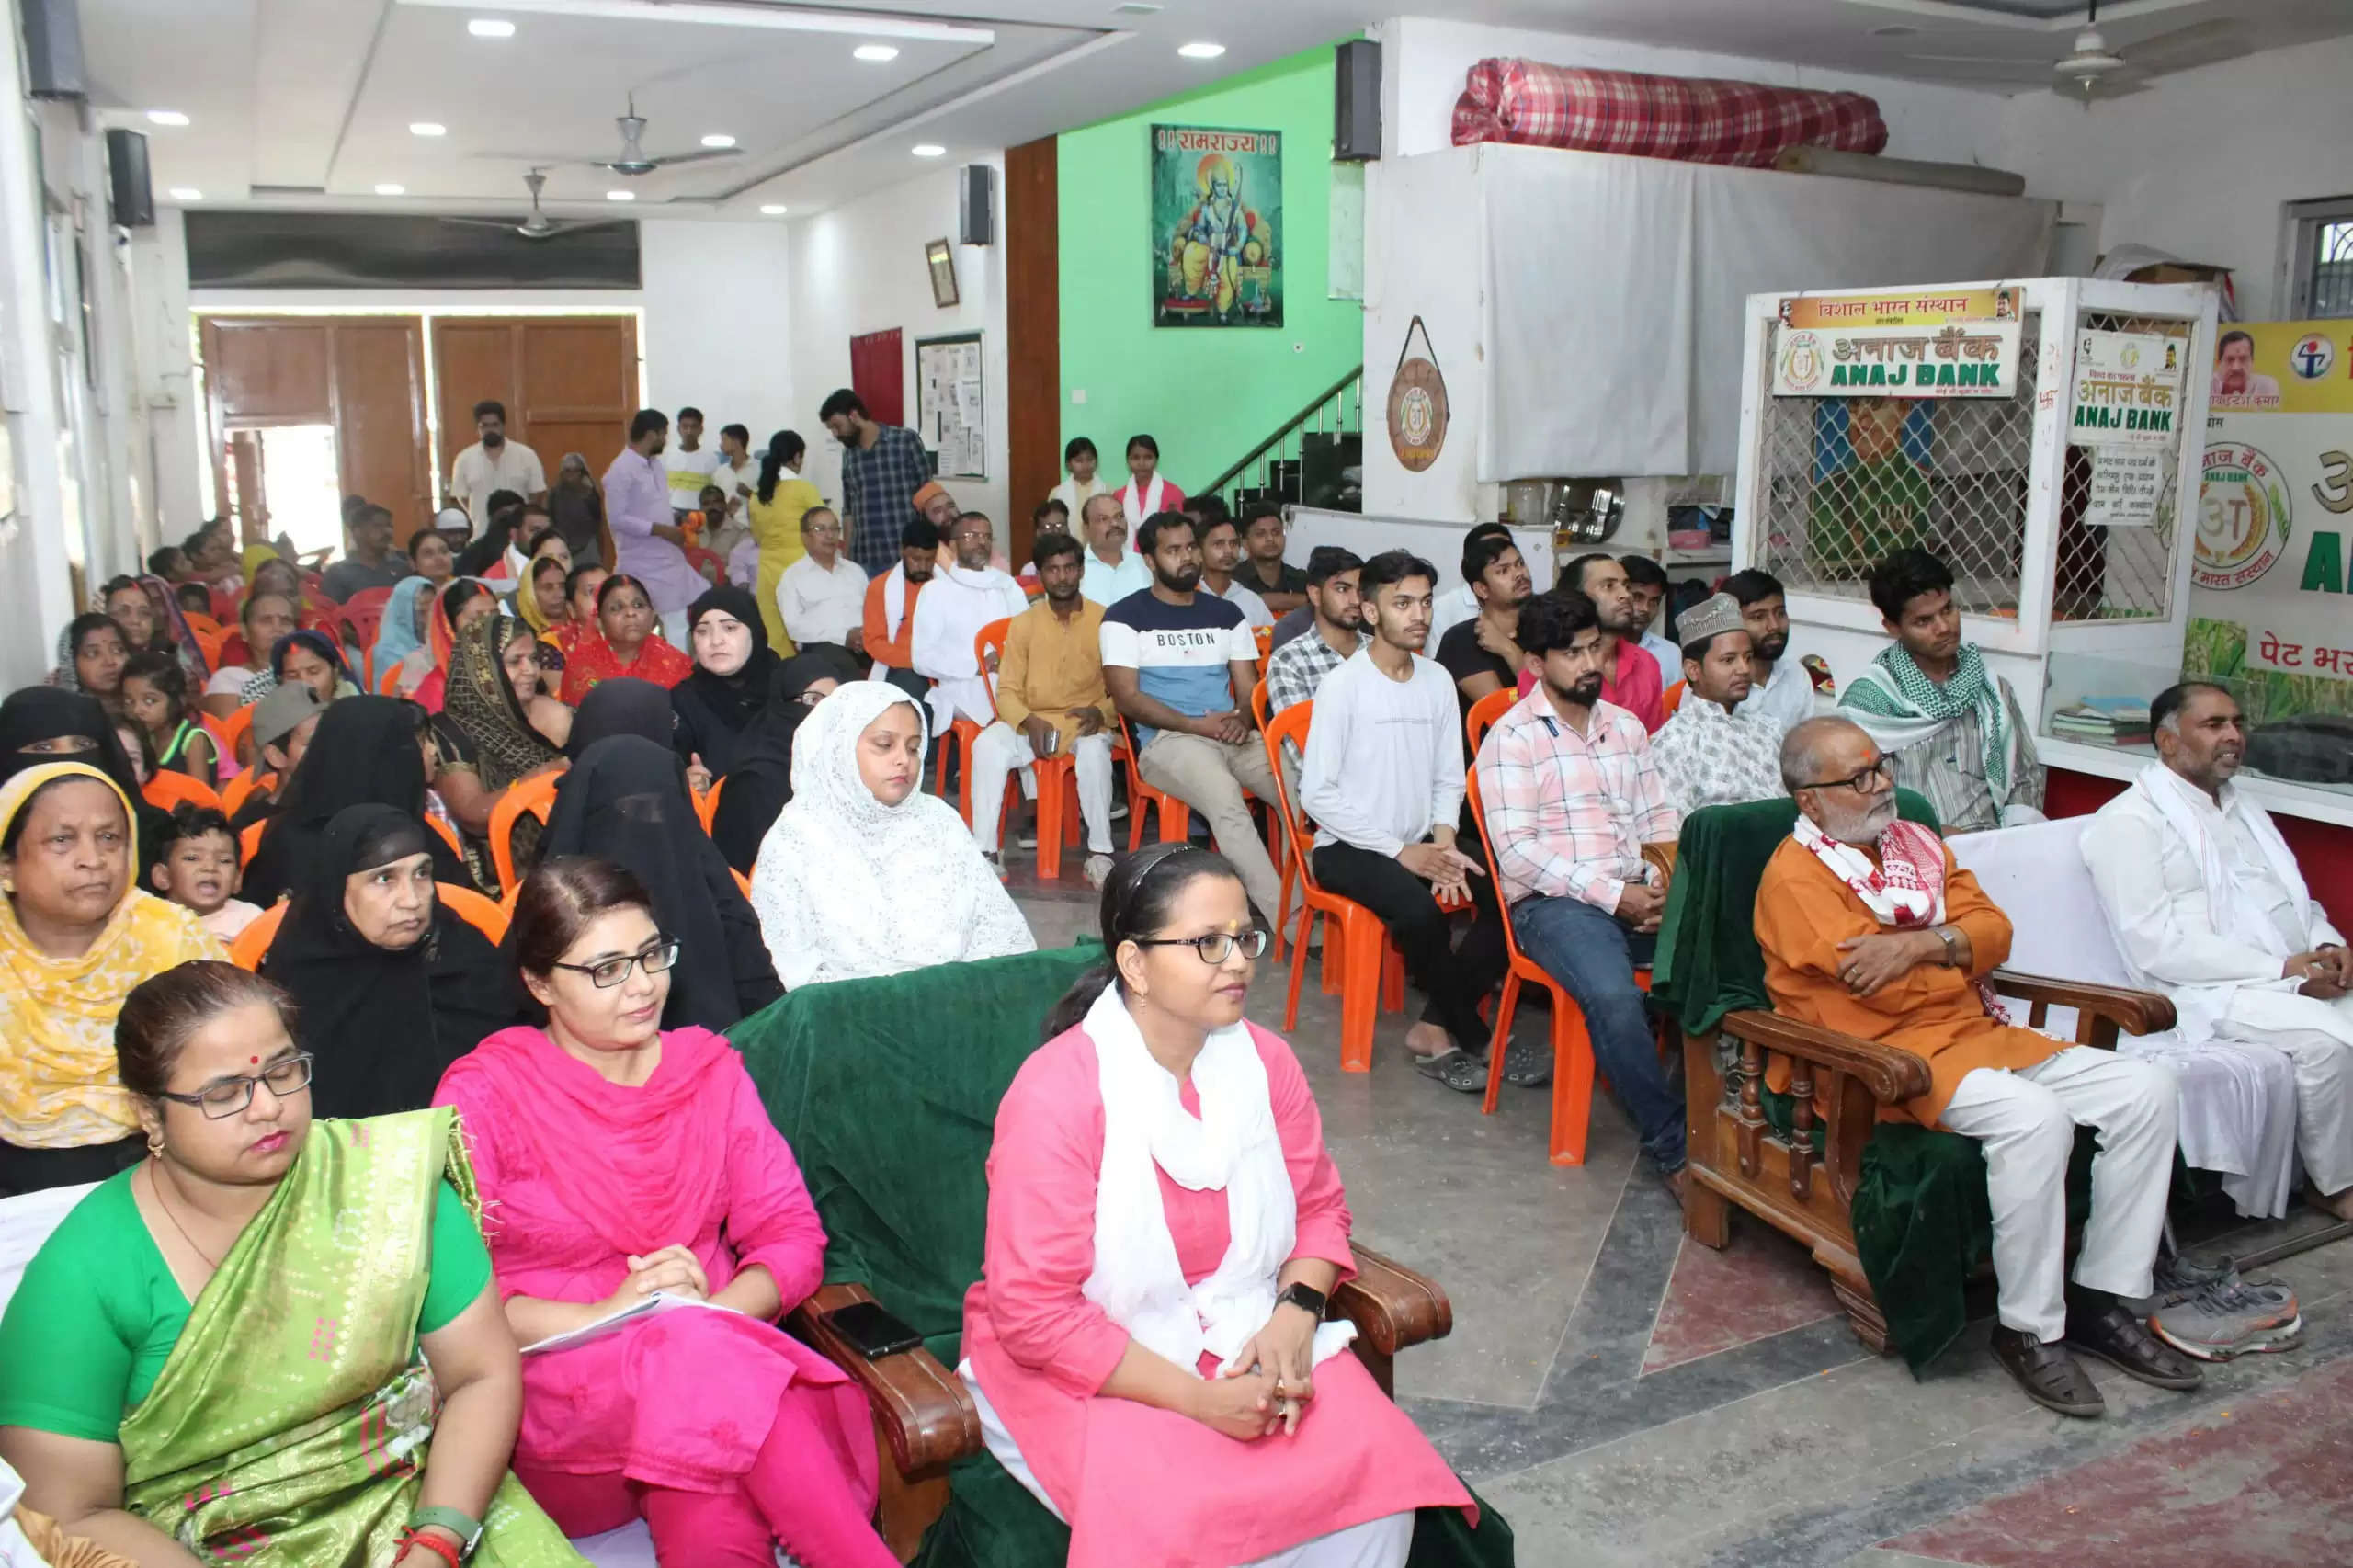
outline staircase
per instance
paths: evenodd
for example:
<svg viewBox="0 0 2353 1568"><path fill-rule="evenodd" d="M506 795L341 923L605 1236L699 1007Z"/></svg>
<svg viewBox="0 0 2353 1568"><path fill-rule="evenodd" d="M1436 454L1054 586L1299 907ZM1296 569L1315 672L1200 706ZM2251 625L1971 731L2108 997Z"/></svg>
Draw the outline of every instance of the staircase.
<svg viewBox="0 0 2353 1568"><path fill-rule="evenodd" d="M1202 494L1226 494L1236 516L1246 515L1246 507L1263 500L1329 510L1358 512L1362 510L1362 368L1358 365L1203 488Z"/></svg>

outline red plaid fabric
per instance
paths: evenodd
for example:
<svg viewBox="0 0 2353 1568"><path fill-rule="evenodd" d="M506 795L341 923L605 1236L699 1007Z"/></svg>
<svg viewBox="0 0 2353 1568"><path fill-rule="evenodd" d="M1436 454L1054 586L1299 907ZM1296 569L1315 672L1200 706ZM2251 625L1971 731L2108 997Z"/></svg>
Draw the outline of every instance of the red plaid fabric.
<svg viewBox="0 0 2353 1568"><path fill-rule="evenodd" d="M1875 100L1861 94L1785 88L1738 81L1666 77L1619 71L1557 66L1516 58L1483 60L1472 67L1453 114L1452 139L1457 146L1491 142L1767 167L1786 149L1805 144L1868 154L1882 151L1889 134Z"/></svg>

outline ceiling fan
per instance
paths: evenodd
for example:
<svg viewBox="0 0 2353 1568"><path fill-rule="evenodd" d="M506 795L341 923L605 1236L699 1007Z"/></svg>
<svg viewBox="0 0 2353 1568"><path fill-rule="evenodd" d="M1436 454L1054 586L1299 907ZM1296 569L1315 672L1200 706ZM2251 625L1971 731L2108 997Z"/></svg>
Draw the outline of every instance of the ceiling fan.
<svg viewBox="0 0 2353 1568"><path fill-rule="evenodd" d="M2088 100L2142 90L2151 77L2164 73L2217 62L2250 52L2251 46L2235 19L2215 18L2162 33L2119 50L2111 48L2097 24L2097 0L2090 0L2084 27L2075 34L2068 53L2054 61L1978 55L1912 54L1905 58L1927 64L1992 67L1981 75L2029 85L2047 80L2057 92Z"/></svg>
<svg viewBox="0 0 2353 1568"><path fill-rule="evenodd" d="M545 214L540 203L546 176L543 168L534 167L523 176L530 194L530 213L519 224L505 219L458 216L444 218L444 222L462 225L508 230L529 240L544 240L562 234L610 226L620 220L603 220L588 222L555 222Z"/></svg>
<svg viewBox="0 0 2353 1568"><path fill-rule="evenodd" d="M620 157L612 160L588 160L595 165L626 176L640 176L671 165L740 155L741 149L733 147L702 149L694 152L649 157L643 151L641 143L648 122L634 110L633 93L628 98L628 112L616 119L623 142Z"/></svg>

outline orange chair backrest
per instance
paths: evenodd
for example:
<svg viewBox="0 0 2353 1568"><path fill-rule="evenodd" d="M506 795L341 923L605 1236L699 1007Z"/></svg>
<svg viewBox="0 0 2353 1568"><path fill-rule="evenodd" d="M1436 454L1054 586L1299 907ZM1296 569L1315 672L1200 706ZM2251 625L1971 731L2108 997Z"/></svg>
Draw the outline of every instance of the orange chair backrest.
<svg viewBox="0 0 2353 1568"><path fill-rule="evenodd" d="M692 803L699 822L706 835L711 835L722 793L726 781L723 777L715 780L709 790L692 794Z"/></svg>
<svg viewBox="0 0 2353 1568"><path fill-rule="evenodd" d="M232 962L250 971L256 971L281 925L289 904L281 902L265 910L233 940L229 947L229 955Z"/></svg>
<svg viewBox="0 0 2353 1568"><path fill-rule="evenodd" d="M1320 889L1312 869L1312 840L1306 824L1290 797L1281 750L1287 741L1302 755L1314 705L1312 699L1294 704L1261 725L1261 733L1279 796L1279 807L1290 850L1307 885Z"/></svg>
<svg viewBox="0 0 2353 1568"><path fill-rule="evenodd" d="M218 737L225 756L234 758L244 767L252 767L254 761L244 755L249 743L254 711L254 704L245 704L233 710L226 719L219 722ZM254 747L256 760L259 747Z"/></svg>
<svg viewBox="0 0 2353 1568"><path fill-rule="evenodd" d="M217 638L222 634L222 628L210 614L182 609L182 616L191 631L200 639L207 637Z"/></svg>
<svg viewBox="0 0 2353 1568"><path fill-rule="evenodd" d="M1477 700L1465 716L1465 730L1472 755L1475 757L1487 732L1518 699L1518 694L1508 687Z"/></svg>
<svg viewBox="0 0 2353 1568"><path fill-rule="evenodd" d="M220 810L222 804L220 795L211 788L191 776L167 770L158 770L142 786L142 793L147 803L167 812L183 802Z"/></svg>
<svg viewBox="0 0 2353 1568"><path fill-rule="evenodd" d="M1663 693L1662 707L1664 716L1671 717L1678 710L1687 691L1688 681L1678 680Z"/></svg>
<svg viewBox="0 0 2353 1568"><path fill-rule="evenodd" d="M249 866L256 852L268 824L268 818L250 824L239 835L240 864L242 869Z"/></svg>
<svg viewBox="0 0 2353 1568"><path fill-rule="evenodd" d="M985 624L976 632L974 642L976 666L987 680L993 702L997 684L995 665L1000 663L1009 631L1010 619L1001 619Z"/></svg>
<svg viewBox="0 0 2353 1568"><path fill-rule="evenodd" d="M517 819L527 812L545 824L550 818L561 774L548 772L519 780L508 787L494 806L488 827L488 836L494 863L502 891L514 890L520 882L513 863L511 837Z"/></svg>
<svg viewBox="0 0 2353 1568"><path fill-rule="evenodd" d="M375 688L378 695L398 696L397 688L404 671L404 662L394 661L381 673L377 679Z"/></svg>
<svg viewBox="0 0 2353 1568"><path fill-rule="evenodd" d="M1266 729L1269 716L1269 699L1266 681L1262 679L1252 687L1251 704L1256 722L1261 733Z"/></svg>
<svg viewBox="0 0 2353 1568"><path fill-rule="evenodd" d="M508 925L507 911L476 891L446 883L436 882L437 896L440 903L483 934L494 945L503 942ZM234 939L229 949L231 960L247 971L256 971L283 923L290 903L283 901L267 909Z"/></svg>
<svg viewBox="0 0 2353 1568"><path fill-rule="evenodd" d="M275 789L278 775L256 767L246 769L227 782L221 790L222 810L233 818L256 793Z"/></svg>
<svg viewBox="0 0 2353 1568"><path fill-rule="evenodd" d="M1475 762L1466 767L1465 778L1466 801L1478 832L1485 864L1492 878L1496 864L1495 851L1485 821L1478 785ZM1516 963L1522 960L1511 921L1507 918L1503 921L1509 957ZM1496 893L1499 899L1503 896L1499 884Z"/></svg>

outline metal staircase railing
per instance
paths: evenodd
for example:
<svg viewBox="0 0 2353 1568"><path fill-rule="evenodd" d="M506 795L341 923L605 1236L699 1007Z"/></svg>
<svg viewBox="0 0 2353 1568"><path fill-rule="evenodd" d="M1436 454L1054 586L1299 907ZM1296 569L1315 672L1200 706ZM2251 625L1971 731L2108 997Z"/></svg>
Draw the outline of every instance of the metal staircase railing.
<svg viewBox="0 0 2353 1568"><path fill-rule="evenodd" d="M1267 500L1333 510L1361 511L1362 483L1362 365L1347 373L1199 492L1224 495L1238 514L1247 506Z"/></svg>

